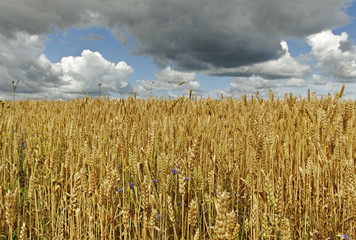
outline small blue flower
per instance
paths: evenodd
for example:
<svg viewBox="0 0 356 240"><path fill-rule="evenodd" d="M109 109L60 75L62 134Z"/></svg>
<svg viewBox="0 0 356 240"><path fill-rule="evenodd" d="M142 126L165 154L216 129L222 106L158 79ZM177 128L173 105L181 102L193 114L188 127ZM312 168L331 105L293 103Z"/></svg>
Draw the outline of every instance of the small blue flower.
<svg viewBox="0 0 356 240"><path fill-rule="evenodd" d="M155 184L159 181L157 179L153 179L153 181Z"/></svg>
<svg viewBox="0 0 356 240"><path fill-rule="evenodd" d="M346 240L344 239L348 240L351 238L346 234L344 234L340 236L342 238L340 239Z"/></svg>
<svg viewBox="0 0 356 240"><path fill-rule="evenodd" d="M189 177L185 177L185 180L188 181L189 181L190 178Z"/></svg>
<svg viewBox="0 0 356 240"><path fill-rule="evenodd" d="M20 158L18 159L21 161L24 159Z"/></svg>
<svg viewBox="0 0 356 240"><path fill-rule="evenodd" d="M232 193L235 195L238 193L234 192Z"/></svg>
<svg viewBox="0 0 356 240"><path fill-rule="evenodd" d="M158 219L161 219L161 214L158 214Z"/></svg>
<svg viewBox="0 0 356 240"><path fill-rule="evenodd" d="M170 171L174 174L177 174L179 172L175 169L173 169Z"/></svg>
<svg viewBox="0 0 356 240"><path fill-rule="evenodd" d="M133 190L135 187L133 182L130 182L130 186Z"/></svg>

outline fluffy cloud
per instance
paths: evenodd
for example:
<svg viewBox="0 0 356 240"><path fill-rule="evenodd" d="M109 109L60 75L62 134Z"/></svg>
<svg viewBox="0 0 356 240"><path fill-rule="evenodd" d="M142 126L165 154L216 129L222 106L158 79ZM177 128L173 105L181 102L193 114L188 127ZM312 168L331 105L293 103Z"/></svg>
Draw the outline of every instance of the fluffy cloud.
<svg viewBox="0 0 356 240"><path fill-rule="evenodd" d="M46 34L57 28L64 29L70 26L76 26L101 25L114 29L120 39L127 33L135 39L137 44L133 53L151 56L158 65L165 66L172 64L176 69L195 70L207 70L213 68L232 68L266 61L283 56L284 52L280 44L281 39L288 37L303 37L319 32L324 29L336 27L347 23L348 17L344 11L346 6L352 0L314 0L312 4L307 0L225 0L221 1L205 0L174 0L170 1L158 0L134 0L130 1L120 0L108 0L104 3L98 0L76 1L63 0L49 3L44 0L19 0L12 2L2 0L0 12L0 33L7 36L14 36L15 32L24 31L30 34Z"/></svg>
<svg viewBox="0 0 356 240"><path fill-rule="evenodd" d="M307 39L308 44L310 45L312 49L308 56L317 61L316 67L320 70L327 74L334 76L335 80L341 82L348 83L356 81L356 47L353 42L348 39L348 34L344 32L339 35L333 34L332 31L328 30L309 36Z"/></svg>
<svg viewBox="0 0 356 240"><path fill-rule="evenodd" d="M312 85L325 85L329 82L326 79L319 75L315 74L313 74L309 82Z"/></svg>
<svg viewBox="0 0 356 240"><path fill-rule="evenodd" d="M74 57L71 56L63 58L57 63L52 63L42 54L44 37L36 35L29 35L25 33L17 33L10 41L6 41L6 37L0 35L0 76L0 90L2 94L1 98L10 98L12 91L11 81L20 81L17 90L17 95L21 97L32 98L42 98L47 96L51 98L72 98L82 95L82 89L92 95L98 95L98 81L103 83L102 89L104 95L113 92L125 95L133 93L132 87L126 82L133 71L132 67L123 62L115 64L104 59L100 53L84 50L80 56Z"/></svg>
<svg viewBox="0 0 356 240"><path fill-rule="evenodd" d="M43 58L39 56L43 50L42 42L46 39L44 37L36 35L30 35L23 33L17 33L10 42L5 36L0 35L0 75L2 76L0 79L0 89L3 94L4 92L6 97L11 94L12 90L11 81L20 81L20 85L17 91L21 93L41 93L45 92L48 85L52 85L59 86L61 81L59 77L61 74L61 68L56 65L48 64Z"/></svg>
<svg viewBox="0 0 356 240"><path fill-rule="evenodd" d="M272 80L265 79L259 76L253 76L248 78L246 77L238 77L234 78L230 84L229 88L227 88L223 90L217 92L221 93L226 96L230 96L240 98L245 92L248 96L256 93L254 92L258 92L260 96L265 97L268 93L270 88L275 89L281 86L281 81L277 80L272 81Z"/></svg>
<svg viewBox="0 0 356 240"><path fill-rule="evenodd" d="M184 94L188 94L191 88L195 93L200 93L201 91L199 82L196 81L196 74L192 73L182 72L174 70L169 67L155 73L155 77L153 81L147 80L136 80L139 85L136 89L137 93L142 96L147 96L151 95L151 88L153 93L159 91L168 91L171 96L175 95L175 91L179 91Z"/></svg>
<svg viewBox="0 0 356 240"><path fill-rule="evenodd" d="M133 73L133 69L124 62L120 62L116 64L110 62L103 58L101 54L97 52L93 52L89 50L84 50L80 56L76 57L63 57L60 63L63 70L63 80L66 84L62 88L65 92L80 93L84 90L90 94L96 94L98 91L98 84L99 82L103 83L102 88L103 93L116 92L124 95L133 93L131 88L127 82L129 76Z"/></svg>

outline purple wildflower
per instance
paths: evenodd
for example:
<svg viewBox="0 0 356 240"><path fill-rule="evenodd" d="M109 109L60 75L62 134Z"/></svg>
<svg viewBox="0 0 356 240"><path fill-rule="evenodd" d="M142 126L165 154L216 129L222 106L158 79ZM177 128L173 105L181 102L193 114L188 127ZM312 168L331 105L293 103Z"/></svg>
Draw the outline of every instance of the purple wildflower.
<svg viewBox="0 0 356 240"><path fill-rule="evenodd" d="M177 174L179 172L175 169L173 169L170 171L174 174Z"/></svg>
<svg viewBox="0 0 356 240"><path fill-rule="evenodd" d="M135 187L133 182L130 182L130 186L133 190Z"/></svg>
<svg viewBox="0 0 356 240"><path fill-rule="evenodd" d="M340 238L344 240L348 240L351 238L346 234L344 234L339 237L342 237Z"/></svg>
<svg viewBox="0 0 356 240"><path fill-rule="evenodd" d="M185 180L188 181L189 181L190 178L189 177L185 177Z"/></svg>
<svg viewBox="0 0 356 240"><path fill-rule="evenodd" d="M25 140L23 140L22 139L21 144L22 149L25 149L26 148L25 144Z"/></svg>
<svg viewBox="0 0 356 240"><path fill-rule="evenodd" d="M159 181L157 179L153 179L153 181L155 184Z"/></svg>

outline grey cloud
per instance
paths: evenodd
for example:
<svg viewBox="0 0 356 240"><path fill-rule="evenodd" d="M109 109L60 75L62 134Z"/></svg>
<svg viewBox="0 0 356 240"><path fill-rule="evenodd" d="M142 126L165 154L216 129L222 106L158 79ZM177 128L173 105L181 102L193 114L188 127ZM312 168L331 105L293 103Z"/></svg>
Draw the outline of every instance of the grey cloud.
<svg viewBox="0 0 356 240"><path fill-rule="evenodd" d="M55 67L57 66L52 64L42 56L39 56L43 49L42 42L46 39L42 37L34 35L31 36L27 34L20 33L16 33L13 39L9 40L4 36L0 34L0 75L2 76L0 79L0 90L5 96L0 97L7 97L11 95L12 91L12 87L10 83L13 81L19 81L19 86L16 91L19 93L28 94L45 92L48 87L59 87L61 83L60 77L61 71Z"/></svg>
<svg viewBox="0 0 356 240"><path fill-rule="evenodd" d="M307 76L311 73L311 68L309 65L300 63L293 58L291 56L288 49L288 45L284 40L281 44L282 48L285 51L284 55L277 59L255 64L233 68L223 68L211 69L202 73L219 76L220 75L228 76L244 77L248 77L253 75L257 75L266 79L280 79L297 77L300 78Z"/></svg>
<svg viewBox="0 0 356 240"><path fill-rule="evenodd" d="M349 52L353 53L355 51L354 46L354 45L353 41L341 41L339 44L339 49L343 52Z"/></svg>
<svg viewBox="0 0 356 240"><path fill-rule="evenodd" d="M11 1L1 0L0 17L0 33L7 36L12 36L19 31L25 31L31 34L46 34L57 28L64 29L71 26L84 26L99 24L111 28L119 39L124 39L122 31L131 35L137 43L132 52L134 54L146 55L152 57L159 66L171 66L183 70L205 70L213 68L232 68L266 61L283 56L284 52L280 45L281 39L287 37L303 37L327 28L332 28L347 23L348 18L343 9L350 0L275 0L224 0L220 1L210 0L173 0L169 1L161 0L107 0L103 1L95 0L74 0L53 1L49 2L45 0L23 0Z"/></svg>
<svg viewBox="0 0 356 240"><path fill-rule="evenodd" d="M111 23L122 25L138 42L135 53L152 56L156 63L163 66L172 63L177 69L200 70L214 68L230 68L257 63L280 57L284 52L280 45L280 40L285 37L304 37L312 33L344 24L348 21L348 17L341 9L347 1L339 0L316 0L311 3L309 0L267 0L263 1L239 0L211 1L202 0L188 1L174 1L152 0L140 5L137 15L133 9L141 1L131 1L124 4L125 14L120 14L108 11L108 17Z"/></svg>
<svg viewBox="0 0 356 240"><path fill-rule="evenodd" d="M66 0L57 1L37 0L25 0L13 1L1 0L0 3L1 6L0 11L0 32L4 35L13 37L16 32L26 32L29 34L34 35L50 33L56 29L64 29L76 24L78 24L85 19L85 15L87 15L87 6L93 2L91 1L84 1L80 0L76 1Z"/></svg>

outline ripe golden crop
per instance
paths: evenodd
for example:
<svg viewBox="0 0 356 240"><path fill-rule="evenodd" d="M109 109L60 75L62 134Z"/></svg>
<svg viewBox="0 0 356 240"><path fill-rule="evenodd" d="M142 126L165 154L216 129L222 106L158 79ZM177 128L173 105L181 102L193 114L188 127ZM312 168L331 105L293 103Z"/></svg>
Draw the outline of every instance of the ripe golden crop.
<svg viewBox="0 0 356 240"><path fill-rule="evenodd" d="M130 97L118 100L84 98L67 101L16 101L16 107L2 112L0 124L0 235L10 239L58 239L326 239L336 239L337 235L356 239L356 167L356 101L342 100L339 94L318 99L314 93L306 99L288 95L282 99L275 99L271 91L269 99L243 96L241 100L233 98L211 99L179 98L174 100L149 98L145 100Z"/></svg>

